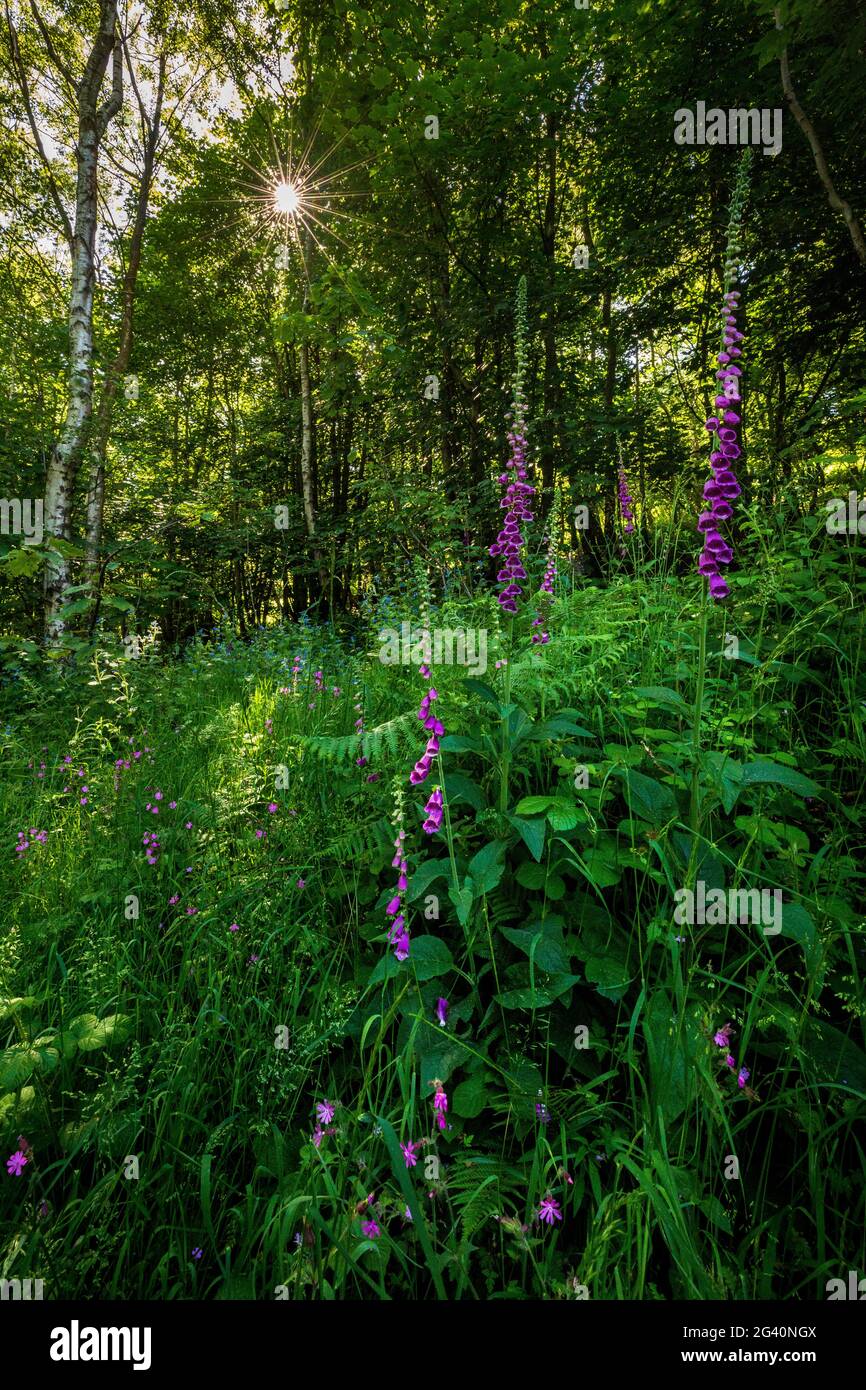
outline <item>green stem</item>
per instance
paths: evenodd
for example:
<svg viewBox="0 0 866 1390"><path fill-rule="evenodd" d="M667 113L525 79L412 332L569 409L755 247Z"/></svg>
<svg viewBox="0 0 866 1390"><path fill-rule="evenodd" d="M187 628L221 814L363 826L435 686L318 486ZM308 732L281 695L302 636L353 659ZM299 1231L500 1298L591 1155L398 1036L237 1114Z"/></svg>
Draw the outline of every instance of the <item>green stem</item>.
<svg viewBox="0 0 866 1390"><path fill-rule="evenodd" d="M701 726L705 685L708 614L708 582L703 579L699 629L699 646L698 669L692 737L692 772L690 814L690 824L692 839L688 876L689 885L693 882L697 864L698 835L700 827L700 776Z"/></svg>
<svg viewBox="0 0 866 1390"><path fill-rule="evenodd" d="M500 810L503 814L507 814L509 799L510 745L508 726L508 713L501 717L502 743L501 762L500 797ZM509 627L508 655L505 670L503 708L507 711L510 704L511 688L511 658L514 646L514 619L512 616Z"/></svg>

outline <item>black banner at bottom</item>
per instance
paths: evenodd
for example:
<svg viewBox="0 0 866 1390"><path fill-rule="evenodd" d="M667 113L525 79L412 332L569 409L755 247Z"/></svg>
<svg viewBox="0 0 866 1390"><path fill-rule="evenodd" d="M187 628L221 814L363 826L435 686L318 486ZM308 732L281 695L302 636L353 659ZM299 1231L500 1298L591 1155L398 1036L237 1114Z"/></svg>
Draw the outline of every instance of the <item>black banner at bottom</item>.
<svg viewBox="0 0 866 1390"><path fill-rule="evenodd" d="M468 1351L484 1357L485 1371L499 1354L513 1376L524 1358L535 1375L548 1357L566 1356L599 1371L665 1375L675 1368L694 1372L708 1366L784 1368L807 1367L826 1381L828 1375L857 1363L866 1319L859 1288L854 1298L838 1296L834 1301L769 1303L556 1302L506 1301L446 1303L346 1302L72 1303L19 1299L0 1302L4 1378L9 1385L13 1374L61 1383L70 1376L99 1378L104 1371L163 1375L167 1372L259 1378L266 1368L283 1366L287 1372L318 1362L331 1379L343 1366L351 1374L383 1355L411 1379L432 1352L443 1370L459 1365Z"/></svg>

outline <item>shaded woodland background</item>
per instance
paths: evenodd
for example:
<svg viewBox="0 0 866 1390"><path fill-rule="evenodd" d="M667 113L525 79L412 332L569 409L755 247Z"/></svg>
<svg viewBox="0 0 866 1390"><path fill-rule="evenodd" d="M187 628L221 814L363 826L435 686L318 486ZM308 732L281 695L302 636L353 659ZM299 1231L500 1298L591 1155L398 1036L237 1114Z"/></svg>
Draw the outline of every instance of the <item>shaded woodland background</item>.
<svg viewBox="0 0 866 1390"><path fill-rule="evenodd" d="M284 6L197 3L180 18L165 4L117 12L124 52L123 104L100 142L95 274L93 400L66 535L65 644L74 646L99 631L158 628L169 643L226 619L243 633L264 622L354 613L365 593L394 587L415 555L457 590L492 571L484 553L498 522L495 474L505 457L514 286L522 272L529 278L531 441L547 510L558 482L570 504L590 507L590 532L564 536L576 566L598 573L615 518L615 470L621 449L644 533L685 519L688 567L706 450L702 419L709 406L726 215L737 150L674 145L674 111L691 104L785 107L781 155L754 158L744 254L746 493L758 509L772 499L795 513L816 510L828 474L855 467L864 414L864 268L846 219L831 205L806 137L783 101L780 59L785 50L798 101L816 133L836 192L862 216L866 186L866 17L854 0L794 0L777 13L769 3L593 3L588 10L510 1L372 6L290 3ZM0 494L39 498L67 402L69 262L59 211L74 203L74 79L99 18L94 4L8 10L3 28L0 259ZM268 212L266 189L290 148L305 148L334 198L281 265L285 231ZM0 619L8 635L42 636L41 551L6 536ZM303 364L310 376L307 458L303 454ZM587 269L572 264L576 245L589 248ZM429 114L439 119L439 139L424 138Z"/></svg>

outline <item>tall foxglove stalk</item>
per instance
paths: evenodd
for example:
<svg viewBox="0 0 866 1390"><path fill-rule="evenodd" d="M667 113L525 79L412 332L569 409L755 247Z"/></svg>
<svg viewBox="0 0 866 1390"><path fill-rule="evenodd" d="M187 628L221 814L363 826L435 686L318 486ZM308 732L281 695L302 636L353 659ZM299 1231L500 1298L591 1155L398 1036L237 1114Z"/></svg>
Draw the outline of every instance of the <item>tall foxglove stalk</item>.
<svg viewBox="0 0 866 1390"><path fill-rule="evenodd" d="M710 597L717 601L728 596L728 583L719 573L719 564L729 564L734 553L717 526L732 514L730 504L741 490L731 467L740 452L736 428L740 423L740 410L730 410L735 419L720 421L717 416L709 416L707 427L715 439L710 461L714 476L705 485L704 499L711 505L701 513L698 525L704 536L704 547L698 562L699 571L707 577ZM741 157L731 203L724 271L724 320L718 357L720 379L727 388L724 399L728 405L739 404L739 381L742 333L737 329L735 309L739 299L736 274L741 248L739 237L748 185L752 149L746 148ZM692 771L689 819L692 841L686 886L694 884L698 869L699 830L701 817L700 762L704 693L706 680L707 618L707 590L702 588L697 677L692 736Z"/></svg>
<svg viewBox="0 0 866 1390"><path fill-rule="evenodd" d="M714 401L715 412L706 419L706 427L711 435L713 446L710 456L711 476L705 484L703 494L705 506L698 519L698 529L704 536L704 547L698 559L698 571L708 579L710 596L717 602L729 597L729 584L720 572L720 566L727 566L733 558L733 549L718 528L733 515L732 502L740 495L741 489L734 470L734 462L740 457L741 399L740 388L743 333L738 329L737 320L740 292L737 288L736 269L740 248L739 235L748 182L749 160L742 158L732 201L728 231L720 349L717 355L718 368L715 379L721 383Z"/></svg>
<svg viewBox="0 0 866 1390"><path fill-rule="evenodd" d="M620 511L624 526L625 533L630 534L634 532L634 523L633 500L629 491L628 482L624 467L621 463L618 470L618 491Z"/></svg>
<svg viewBox="0 0 866 1390"><path fill-rule="evenodd" d="M398 961L406 960L410 953L410 941L405 920L404 894L407 888L407 862L404 849L405 833L403 822L403 801L402 788L398 785L395 789L395 818L396 834L394 842L395 854L392 860L392 867L398 871L398 878L394 893L386 908L386 913L392 920L389 928L388 939L394 950L394 955Z"/></svg>
<svg viewBox="0 0 866 1390"><path fill-rule="evenodd" d="M536 490L526 482L526 407L524 381L526 366L527 317L526 312L527 286L525 276L519 280L515 314L516 338L515 343L516 367L513 385L513 397L508 438L510 454L505 471L498 478L507 489L499 505L506 513L502 529L488 553L494 557L503 556L502 566L496 580L504 585L497 599L503 610L513 615L517 613L517 600L522 592L521 582L527 579L522 553L525 542L522 526L534 519L527 503Z"/></svg>
<svg viewBox="0 0 866 1390"><path fill-rule="evenodd" d="M429 775L433 760L439 755L441 737L445 734L444 725L432 711L430 706L439 699L437 690L431 684L422 700L417 714L429 736L425 749L413 768L409 778L410 784L416 786L422 784ZM425 813L423 828L426 833L433 834L441 828L443 813L442 789L436 785L424 809ZM426 654L429 650L429 606L425 597L426 576L416 564L420 579L421 603L421 615L424 626L423 630L428 646L423 649ZM419 667L420 675L428 682L431 678L430 669L425 660Z"/></svg>

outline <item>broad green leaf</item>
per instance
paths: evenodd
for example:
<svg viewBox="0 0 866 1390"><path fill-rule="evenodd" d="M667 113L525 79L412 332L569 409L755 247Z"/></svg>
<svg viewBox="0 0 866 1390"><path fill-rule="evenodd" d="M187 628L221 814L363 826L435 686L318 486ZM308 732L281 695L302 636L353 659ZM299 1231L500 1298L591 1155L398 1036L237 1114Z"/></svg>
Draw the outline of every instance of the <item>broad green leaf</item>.
<svg viewBox="0 0 866 1390"><path fill-rule="evenodd" d="M767 784L780 786L800 796L813 797L820 795L820 789L818 784L793 769L767 759L761 759L743 765L742 778L744 786Z"/></svg>
<svg viewBox="0 0 866 1390"><path fill-rule="evenodd" d="M533 820L514 814L509 816L509 821L517 830L535 860L540 863L543 853L546 831L546 821L540 818Z"/></svg>
<svg viewBox="0 0 866 1390"><path fill-rule="evenodd" d="M505 844L503 840L492 841L474 855L468 865L468 873L479 894L489 892L499 884L504 870L504 861Z"/></svg>
<svg viewBox="0 0 866 1390"><path fill-rule="evenodd" d="M479 1071L458 1085L453 1094L452 1107L454 1113L466 1119L476 1118L490 1101L486 1090L485 1077L483 1071Z"/></svg>
<svg viewBox="0 0 866 1390"><path fill-rule="evenodd" d="M623 770L615 770L614 775L621 775L626 782L628 804L633 812L652 825L660 826L676 818L678 814L677 800L671 788L655 779L638 772L633 767Z"/></svg>
<svg viewBox="0 0 866 1390"><path fill-rule="evenodd" d="M419 983L445 974L454 969L454 963L448 946L439 938L431 936L411 937L409 961L406 963L411 964Z"/></svg>

